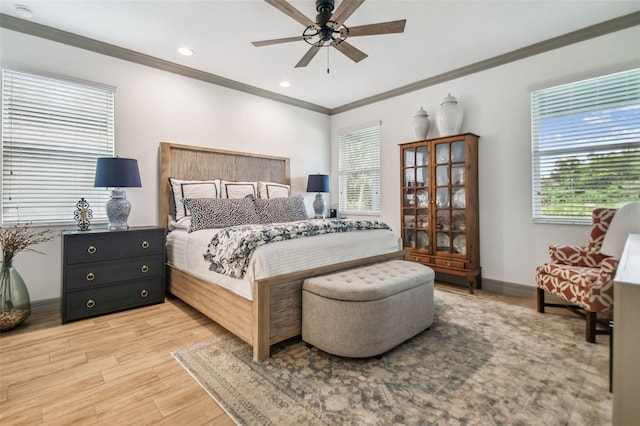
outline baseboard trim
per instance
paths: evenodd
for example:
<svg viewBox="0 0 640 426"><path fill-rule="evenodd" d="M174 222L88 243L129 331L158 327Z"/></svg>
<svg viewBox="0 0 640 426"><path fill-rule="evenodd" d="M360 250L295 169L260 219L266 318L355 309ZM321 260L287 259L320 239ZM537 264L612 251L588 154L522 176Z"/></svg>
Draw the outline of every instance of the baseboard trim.
<svg viewBox="0 0 640 426"><path fill-rule="evenodd" d="M536 297L536 287L532 286L508 282L482 277L482 290L494 293L517 297L530 298L532 299ZM468 287L468 283L465 277L458 277L446 274L436 274L436 281Z"/></svg>
<svg viewBox="0 0 640 426"><path fill-rule="evenodd" d="M520 284L485 278L483 276L482 283L482 289L490 292L519 297L530 298L535 298L536 294L536 287Z"/></svg>
<svg viewBox="0 0 640 426"><path fill-rule="evenodd" d="M31 302L31 313L44 314L51 314L60 312L61 304L61 298L50 298L52 299L47 299Z"/></svg>

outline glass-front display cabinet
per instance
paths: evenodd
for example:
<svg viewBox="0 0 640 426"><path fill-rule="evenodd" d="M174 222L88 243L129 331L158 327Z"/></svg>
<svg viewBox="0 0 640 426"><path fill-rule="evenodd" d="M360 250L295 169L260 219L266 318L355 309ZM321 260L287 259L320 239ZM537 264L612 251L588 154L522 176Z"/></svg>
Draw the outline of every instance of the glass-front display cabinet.
<svg viewBox="0 0 640 426"><path fill-rule="evenodd" d="M440 275L439 279L446 280L446 276L466 277L469 284L469 291L473 293L474 283L477 288L481 288L481 274L479 244L478 171L478 136L470 133L452 136L401 144L401 222L403 246L410 260L419 262L431 267Z"/></svg>

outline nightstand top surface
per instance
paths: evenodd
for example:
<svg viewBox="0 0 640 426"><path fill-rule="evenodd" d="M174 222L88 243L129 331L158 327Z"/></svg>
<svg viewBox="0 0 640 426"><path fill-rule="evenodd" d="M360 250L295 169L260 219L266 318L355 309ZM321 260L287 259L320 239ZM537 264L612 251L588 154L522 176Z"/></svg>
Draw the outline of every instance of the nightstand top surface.
<svg viewBox="0 0 640 426"><path fill-rule="evenodd" d="M110 230L106 227L100 228L94 228L87 230L83 231L78 229L74 230L63 230L61 234L68 235L83 235L87 234L108 233L117 233L122 232L137 231L152 230L165 229L160 226L136 226L123 230Z"/></svg>

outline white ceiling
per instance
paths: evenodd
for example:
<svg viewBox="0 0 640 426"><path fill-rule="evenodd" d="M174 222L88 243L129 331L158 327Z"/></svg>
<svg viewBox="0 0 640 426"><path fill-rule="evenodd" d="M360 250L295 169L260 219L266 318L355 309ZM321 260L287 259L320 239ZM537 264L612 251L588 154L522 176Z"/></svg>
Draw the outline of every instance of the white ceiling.
<svg viewBox="0 0 640 426"><path fill-rule="evenodd" d="M428 78L536 43L640 10L640 1L608 0L510 0L502 1L480 0L367 0L344 24L352 26L402 19L408 19L404 33L350 38L349 42L370 56L357 64L332 48L323 49L306 68L293 68L309 47L304 41L254 48L253 41L302 35L302 25L261 0L238 1L203 0L1 0L1 13L19 17L15 5L21 3L34 11L30 21L111 44L331 109ZM315 1L290 0L291 5L315 21ZM184 45L196 50L193 57L178 55L177 48ZM278 84L283 80L290 80L291 88L281 88ZM327 75L327 60L331 70Z"/></svg>

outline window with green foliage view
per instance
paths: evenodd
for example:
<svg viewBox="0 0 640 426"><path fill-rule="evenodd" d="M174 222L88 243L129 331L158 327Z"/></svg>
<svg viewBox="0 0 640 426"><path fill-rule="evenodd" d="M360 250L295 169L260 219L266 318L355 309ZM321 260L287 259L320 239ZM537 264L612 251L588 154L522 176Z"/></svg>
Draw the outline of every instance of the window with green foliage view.
<svg viewBox="0 0 640 426"><path fill-rule="evenodd" d="M640 68L532 92L531 101L532 126L533 198L533 220L541 222L566 222L589 223L592 210L597 207L618 207L627 202L640 201Z"/></svg>

